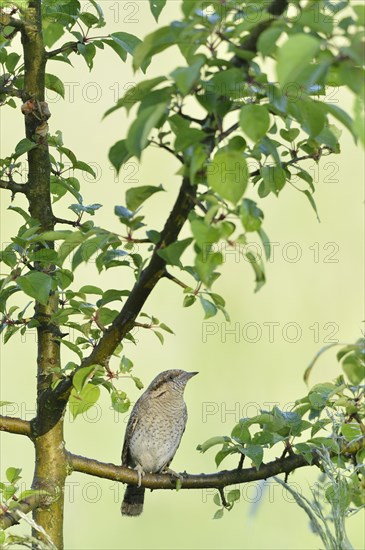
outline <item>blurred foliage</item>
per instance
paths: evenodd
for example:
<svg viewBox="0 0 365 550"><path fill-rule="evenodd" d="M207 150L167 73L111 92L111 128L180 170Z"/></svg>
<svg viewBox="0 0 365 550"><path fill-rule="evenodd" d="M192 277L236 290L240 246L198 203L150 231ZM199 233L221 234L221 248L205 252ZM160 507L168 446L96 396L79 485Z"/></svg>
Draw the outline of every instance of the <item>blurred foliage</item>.
<svg viewBox="0 0 365 550"><path fill-rule="evenodd" d="M54 370L53 388L76 370L69 405L74 418L98 401L101 386L109 392L114 410L126 412L131 404L126 392L115 385L118 379L130 378L140 389L144 385L133 373L133 362L125 356L122 343L114 350L120 366L116 371L97 365L78 368L115 320L130 288L105 289L91 284L78 288L74 275L78 267L93 258L99 274L109 269L132 270L137 282L155 250L174 275L169 276L183 288L183 306L201 305L206 319L220 312L229 320L224 298L211 290L224 262L224 251L238 246L253 268L257 292L265 282L264 260L246 247L255 236L270 259L270 241L263 228L265 198L273 194L280 198L289 186L302 193L319 218L315 201L315 182L303 163L309 159L319 162L323 156L339 154L342 127L364 143L362 110L364 86L362 49L364 37L364 6L347 0L276 0L272 2L243 0L182 0L182 18L160 28L142 39L125 32L99 35L106 24L101 6L92 0L85 7L77 0L43 0L42 23L48 62L56 69L56 61L71 64L72 55L82 56L91 72L94 58L106 47L111 48L123 63L131 56L134 68L145 72L161 51L178 49L185 61L169 74L145 80L128 90L107 112L108 116L120 109L133 112L133 120L127 133L110 149L109 158L117 173L132 156L141 161L145 149L158 146L176 159L181 177L196 188L195 206L188 216L191 237L166 245L161 239L161 228L147 227L142 209L148 199L168 186L144 186L127 189L124 204L114 206L121 225L121 234L96 225L100 203L84 204L78 173L83 171L95 178L94 170L64 144L61 130L47 137L52 171L50 186L53 202L68 200L72 219L64 221L71 229L42 231L39 222L17 205L9 208L23 219L17 233L0 255L2 270L0 285L0 327L5 344L14 334L37 327L39 322L27 309L36 301L46 306L50 294L59 293L59 307L50 320L65 334L58 341L75 353L75 361ZM231 453L247 457L259 468L266 448L284 444L285 453L301 453L311 463L324 448L338 468L350 472L346 480L346 507L364 504L362 463L364 459L363 346L362 341L339 352L344 374L331 383L316 384L289 412L276 408L240 422L229 436L215 437L201 445L202 452L217 444L224 444L216 456L217 467ZM21 99L23 114L30 116L40 108L24 95L24 65L12 42L27 10L27 0L0 2L0 106L15 108ZM10 156L0 160L0 177L5 186L22 176L24 155L43 144L44 135L21 139ZM137 324L151 331L163 344L164 334L174 331L150 313L141 313ZM331 92L338 87L348 88L354 96L354 116L330 101ZM64 98L64 83L47 69L44 86ZM157 21L166 0L149 0L152 15ZM6 502L16 494L12 480L1 489ZM191 104L198 106L203 114L200 120L189 115ZM184 259L188 248L194 253L193 265L188 265ZM64 339L70 329L79 333L74 342ZM249 185L256 197L255 201L244 196ZM237 499L234 491L227 494L230 507ZM135 252L135 243L145 245L145 253ZM303 439L302 433L309 431L311 437ZM125 338L134 343L131 331ZM176 278L175 274L187 279L186 283Z"/></svg>

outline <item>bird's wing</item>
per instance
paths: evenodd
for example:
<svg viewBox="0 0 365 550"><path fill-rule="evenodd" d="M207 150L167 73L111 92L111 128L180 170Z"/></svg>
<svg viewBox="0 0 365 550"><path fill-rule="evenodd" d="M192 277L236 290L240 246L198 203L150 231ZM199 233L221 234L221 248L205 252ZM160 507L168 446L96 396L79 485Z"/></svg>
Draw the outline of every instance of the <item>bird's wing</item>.
<svg viewBox="0 0 365 550"><path fill-rule="evenodd" d="M121 456L122 460L122 466L131 466L130 461L129 446L131 438L138 423L139 418L138 411L137 402L129 418L125 434L125 437Z"/></svg>

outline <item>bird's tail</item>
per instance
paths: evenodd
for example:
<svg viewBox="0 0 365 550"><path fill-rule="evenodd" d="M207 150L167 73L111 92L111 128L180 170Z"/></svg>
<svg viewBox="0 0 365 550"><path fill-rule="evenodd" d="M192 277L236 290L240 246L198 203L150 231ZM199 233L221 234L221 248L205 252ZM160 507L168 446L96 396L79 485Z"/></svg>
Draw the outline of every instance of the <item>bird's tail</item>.
<svg viewBox="0 0 365 550"><path fill-rule="evenodd" d="M129 516L138 516L142 513L143 509L145 489L144 487L138 487L134 485L127 485L123 501L121 507L121 511L122 515Z"/></svg>

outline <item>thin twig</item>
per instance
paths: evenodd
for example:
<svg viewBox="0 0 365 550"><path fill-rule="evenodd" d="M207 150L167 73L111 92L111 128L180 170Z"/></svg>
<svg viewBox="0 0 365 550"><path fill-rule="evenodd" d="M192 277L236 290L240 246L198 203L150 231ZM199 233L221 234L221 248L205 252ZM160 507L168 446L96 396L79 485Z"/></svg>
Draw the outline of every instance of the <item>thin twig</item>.
<svg viewBox="0 0 365 550"><path fill-rule="evenodd" d="M157 142L155 140L151 139L150 142L151 143L167 151L174 156L183 164L184 164L184 159L182 155L180 155L177 153L171 148L163 143Z"/></svg>
<svg viewBox="0 0 365 550"><path fill-rule="evenodd" d="M74 221L56 217L54 217L54 222L56 223L70 225L74 227L80 227L80 220L76 220Z"/></svg>
<svg viewBox="0 0 365 550"><path fill-rule="evenodd" d="M189 289L190 287L169 273L170 272L165 271L164 276L166 278L172 281L180 286L185 289Z"/></svg>
<svg viewBox="0 0 365 550"><path fill-rule="evenodd" d="M76 51L77 47L77 45L81 42L78 41L74 42L70 42L66 43L57 49L46 52L46 56L48 60L56 56L61 53L67 52L69 50Z"/></svg>

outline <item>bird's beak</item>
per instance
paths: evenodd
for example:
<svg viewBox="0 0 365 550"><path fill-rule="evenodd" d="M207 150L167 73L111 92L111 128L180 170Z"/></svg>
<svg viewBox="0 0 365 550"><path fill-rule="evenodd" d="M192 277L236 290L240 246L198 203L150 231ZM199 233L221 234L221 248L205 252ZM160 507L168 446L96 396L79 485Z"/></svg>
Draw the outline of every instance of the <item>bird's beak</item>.
<svg viewBox="0 0 365 550"><path fill-rule="evenodd" d="M187 372L186 375L186 379L188 380L194 376L200 373L198 372Z"/></svg>

